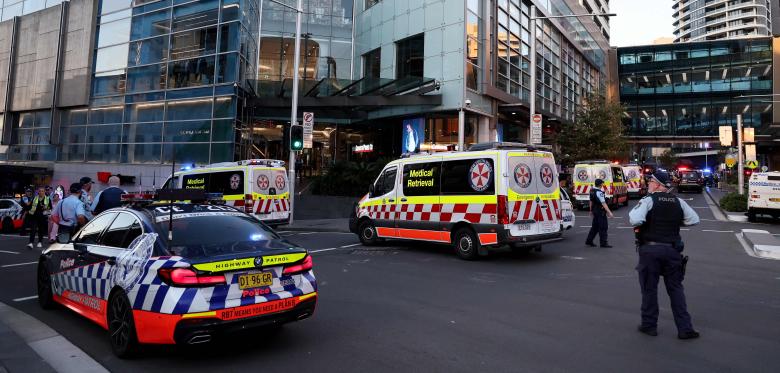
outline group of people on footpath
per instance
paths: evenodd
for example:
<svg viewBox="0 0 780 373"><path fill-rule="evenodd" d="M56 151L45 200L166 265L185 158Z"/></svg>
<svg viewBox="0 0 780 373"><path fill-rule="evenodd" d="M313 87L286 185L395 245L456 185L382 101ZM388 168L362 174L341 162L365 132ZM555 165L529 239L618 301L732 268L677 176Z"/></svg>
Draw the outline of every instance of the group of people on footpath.
<svg viewBox="0 0 780 373"><path fill-rule="evenodd" d="M27 189L19 201L25 214L22 235L29 229L29 242L27 246L30 249L34 248L36 235L38 240L37 247L42 248L44 244L44 238L48 238L49 244L58 241L65 242L93 217L104 211L121 205L121 195L126 193L120 186L120 180L118 176L111 176L108 181L108 187L93 197L92 190L94 182L90 177L82 177L79 182L74 183L69 186L67 195L62 185L55 188L48 186L38 186L34 194L33 189Z"/></svg>
<svg viewBox="0 0 780 373"><path fill-rule="evenodd" d="M629 222L635 228L637 251L639 258L636 268L642 295L641 310L641 323L638 327L639 332L651 336L658 336L657 322L659 314L658 293L658 282L663 276L679 338L684 340L697 338L701 335L693 328L691 317L688 311L683 285L687 257L682 254L684 247L679 227L697 225L700 221L698 214L683 200L671 194L672 181L668 172L657 170L647 177L648 194L629 212ZM608 242L608 218L614 218L601 189L604 180L596 179L590 194L590 209L593 220L585 245L595 247L593 240L598 234L601 248L611 248Z"/></svg>

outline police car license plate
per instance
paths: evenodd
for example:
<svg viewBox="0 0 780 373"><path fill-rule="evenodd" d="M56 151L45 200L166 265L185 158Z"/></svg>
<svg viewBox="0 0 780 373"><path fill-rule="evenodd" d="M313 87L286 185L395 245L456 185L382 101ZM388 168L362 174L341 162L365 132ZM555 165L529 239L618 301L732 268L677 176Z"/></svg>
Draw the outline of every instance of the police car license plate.
<svg viewBox="0 0 780 373"><path fill-rule="evenodd" d="M273 277L272 272L263 272L261 273L252 273L240 275L238 280L239 286L241 290L272 285L273 281Z"/></svg>
<svg viewBox="0 0 780 373"><path fill-rule="evenodd" d="M780 198L770 198L769 201L774 202L780 202Z"/></svg>

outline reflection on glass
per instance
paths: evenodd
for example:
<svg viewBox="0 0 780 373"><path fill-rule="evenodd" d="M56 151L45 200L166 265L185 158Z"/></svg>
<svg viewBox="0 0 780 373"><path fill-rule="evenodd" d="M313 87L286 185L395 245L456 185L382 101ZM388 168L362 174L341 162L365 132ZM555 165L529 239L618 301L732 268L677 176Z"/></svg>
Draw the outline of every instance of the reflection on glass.
<svg viewBox="0 0 780 373"><path fill-rule="evenodd" d="M176 61L169 64L169 88L176 88L191 87L208 84L214 84L215 57L211 56L180 61Z"/></svg>
<svg viewBox="0 0 780 373"><path fill-rule="evenodd" d="M128 56L128 45L126 44L119 45L98 49L95 61L95 71L98 72L121 69L127 66Z"/></svg>

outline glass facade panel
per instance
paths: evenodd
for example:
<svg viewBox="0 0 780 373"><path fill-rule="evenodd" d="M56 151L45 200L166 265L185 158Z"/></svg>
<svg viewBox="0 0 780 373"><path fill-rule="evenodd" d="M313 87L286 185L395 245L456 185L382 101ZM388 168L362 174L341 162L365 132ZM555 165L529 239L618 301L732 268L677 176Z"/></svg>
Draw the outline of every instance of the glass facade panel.
<svg viewBox="0 0 780 373"><path fill-rule="evenodd" d="M178 88L191 87L210 84L214 84L215 62L215 56L176 61L169 64L168 70L169 88Z"/></svg>

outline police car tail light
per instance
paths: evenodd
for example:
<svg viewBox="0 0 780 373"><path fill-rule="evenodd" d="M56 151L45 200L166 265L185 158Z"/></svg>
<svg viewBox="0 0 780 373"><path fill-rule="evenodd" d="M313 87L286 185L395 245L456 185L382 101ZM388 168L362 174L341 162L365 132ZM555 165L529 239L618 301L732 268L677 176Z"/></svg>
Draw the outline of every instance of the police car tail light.
<svg viewBox="0 0 780 373"><path fill-rule="evenodd" d="M254 210L254 199L252 194L247 194L245 195L244 204L244 208L246 213L252 213Z"/></svg>
<svg viewBox="0 0 780 373"><path fill-rule="evenodd" d="M313 265L313 261L311 256L309 255L299 264L287 267L283 271L283 275L292 275L308 271L312 269Z"/></svg>
<svg viewBox="0 0 780 373"><path fill-rule="evenodd" d="M198 276L196 272L188 268L164 268L157 271L159 276L167 285L184 287L217 285L226 283L224 275L216 275Z"/></svg>
<svg viewBox="0 0 780 373"><path fill-rule="evenodd" d="M752 200L753 199L759 199L760 197L761 196L757 195L754 194L750 196Z"/></svg>
<svg viewBox="0 0 780 373"><path fill-rule="evenodd" d="M497 216L499 224L509 224L508 205L507 196L502 195L498 195L497 202Z"/></svg>

